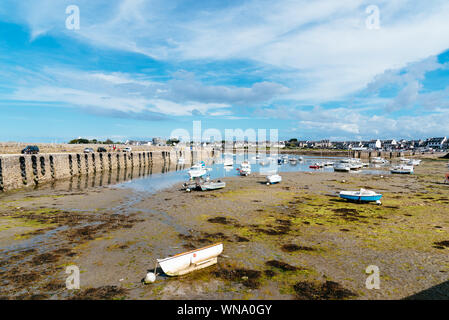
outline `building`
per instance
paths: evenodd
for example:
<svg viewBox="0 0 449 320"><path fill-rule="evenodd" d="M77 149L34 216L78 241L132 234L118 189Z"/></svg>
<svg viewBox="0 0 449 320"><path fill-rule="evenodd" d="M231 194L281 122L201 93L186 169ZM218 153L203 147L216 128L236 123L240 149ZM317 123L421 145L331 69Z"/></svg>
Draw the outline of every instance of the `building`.
<svg viewBox="0 0 449 320"><path fill-rule="evenodd" d="M393 139L391 140L385 140L381 141L382 145L384 150L392 150L397 149L398 145L397 141Z"/></svg>
<svg viewBox="0 0 449 320"><path fill-rule="evenodd" d="M156 146L165 146L166 144L166 140L165 140L161 138L153 138L152 140L152 144Z"/></svg>
<svg viewBox="0 0 449 320"><path fill-rule="evenodd" d="M368 142L368 146L367 146L368 148L373 150L377 150L382 148L382 142L378 139L376 140L371 140Z"/></svg>
<svg viewBox="0 0 449 320"><path fill-rule="evenodd" d="M445 137L439 137L437 138L431 138L426 141L426 146L427 148L438 149L442 149L444 144L447 142L447 138Z"/></svg>

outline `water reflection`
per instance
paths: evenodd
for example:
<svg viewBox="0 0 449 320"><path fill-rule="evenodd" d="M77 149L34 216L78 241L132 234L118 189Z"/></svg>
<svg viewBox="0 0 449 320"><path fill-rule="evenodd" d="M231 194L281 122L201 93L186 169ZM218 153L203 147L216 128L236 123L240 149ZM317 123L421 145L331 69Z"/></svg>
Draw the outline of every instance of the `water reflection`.
<svg viewBox="0 0 449 320"><path fill-rule="evenodd" d="M110 186L112 185L125 188L131 188L139 191L154 192L188 180L188 175L187 171L191 167L192 163L184 164L180 164L172 162L167 162L162 164L148 165L142 165L133 167L129 166L125 166L112 171L107 170L94 172L88 175L81 175L72 177L68 179L56 180L46 184L40 184L34 189L44 190L48 188L64 191L78 191L90 188ZM330 166L318 169L311 169L309 166L317 162L328 161L339 161L343 157L325 157L301 156L302 161L298 155L291 156L299 160L294 163L288 161L278 165L277 160L278 156L272 156L271 159L262 154L256 158L255 154L242 153L231 155L224 155L212 159L204 160L206 164L212 170L208 173L212 179L216 179L226 177L239 175L237 169L242 161L250 161L253 173L265 175L274 173L291 172L333 172L333 167ZM377 174L382 175L389 174L388 170L389 166L370 165L370 167L348 173L346 174ZM234 160L233 166L224 166L222 161L226 158L232 156Z"/></svg>

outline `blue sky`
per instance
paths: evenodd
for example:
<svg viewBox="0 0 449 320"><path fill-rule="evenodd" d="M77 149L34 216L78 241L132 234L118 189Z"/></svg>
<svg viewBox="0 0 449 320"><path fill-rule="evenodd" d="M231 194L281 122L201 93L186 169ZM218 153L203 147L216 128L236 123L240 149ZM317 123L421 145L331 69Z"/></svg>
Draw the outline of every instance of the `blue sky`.
<svg viewBox="0 0 449 320"><path fill-rule="evenodd" d="M0 7L0 141L61 142L80 137L120 140L170 136L173 130L180 128L192 131L192 121L201 119L203 129L278 129L280 138L355 140L378 138L423 138L431 136L449 136L449 128L449 2L440 0L421 1L399 0L370 1L356 0L341 1L325 0L233 1L119 0L115 1L59 0L24 1L2 0ZM66 8L76 4L80 10L80 30L66 29ZM370 4L379 7L379 29L367 28L366 21L369 15L365 10Z"/></svg>

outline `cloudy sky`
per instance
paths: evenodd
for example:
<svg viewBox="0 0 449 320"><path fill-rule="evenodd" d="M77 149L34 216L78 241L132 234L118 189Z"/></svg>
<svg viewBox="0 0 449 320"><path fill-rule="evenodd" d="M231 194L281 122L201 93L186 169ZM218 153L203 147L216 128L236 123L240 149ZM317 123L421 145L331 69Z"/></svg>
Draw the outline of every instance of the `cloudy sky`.
<svg viewBox="0 0 449 320"><path fill-rule="evenodd" d="M201 119L203 128L278 129L280 138L351 140L378 138L418 138L449 135L449 2L445 0L344 0L280 0L276 1L214 0L96 0L1 0L0 8L0 141L65 141L78 136L105 139L149 138L154 136L169 137L173 130L180 128L192 131L192 121ZM80 11L80 29L67 28L67 20L73 12L65 13L69 5L76 5Z"/></svg>

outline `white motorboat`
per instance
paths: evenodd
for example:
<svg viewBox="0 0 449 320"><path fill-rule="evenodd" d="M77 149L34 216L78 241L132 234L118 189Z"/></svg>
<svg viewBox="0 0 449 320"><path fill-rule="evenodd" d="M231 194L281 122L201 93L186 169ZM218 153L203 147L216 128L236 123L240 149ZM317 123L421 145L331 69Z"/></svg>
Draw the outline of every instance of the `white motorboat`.
<svg viewBox="0 0 449 320"><path fill-rule="evenodd" d="M181 156L178 160L178 164L182 165L185 164L185 159L182 157Z"/></svg>
<svg viewBox="0 0 449 320"><path fill-rule="evenodd" d="M247 161L245 161L241 163L240 168L238 168L239 171L241 176L249 176L247 175L251 174L251 166L249 162Z"/></svg>
<svg viewBox="0 0 449 320"><path fill-rule="evenodd" d="M323 164L325 166L333 166L334 164L334 162L330 161L324 161Z"/></svg>
<svg viewBox="0 0 449 320"><path fill-rule="evenodd" d="M297 159L295 158L290 158L289 160L290 164L295 165L297 164Z"/></svg>
<svg viewBox="0 0 449 320"><path fill-rule="evenodd" d="M407 163L412 159L409 159L402 157L398 160L400 160L400 162Z"/></svg>
<svg viewBox="0 0 449 320"><path fill-rule="evenodd" d="M196 164L189 169L188 173L190 177L191 178L195 178L204 176L207 172L206 166L205 166L204 162L203 162Z"/></svg>
<svg viewBox="0 0 449 320"><path fill-rule="evenodd" d="M400 166L395 166L390 169L390 172L396 174L411 174L414 172L414 168L413 166L405 165L398 165Z"/></svg>
<svg viewBox="0 0 449 320"><path fill-rule="evenodd" d="M281 176L277 174L272 174L274 175L268 175L267 178L267 185L274 184L278 183L282 181L282 177Z"/></svg>
<svg viewBox="0 0 449 320"><path fill-rule="evenodd" d="M217 258L223 251L223 243L218 243L198 249L178 254L174 256L163 259L157 259L157 262L160 266L165 274L169 276L178 276L183 275L192 271L201 269L212 265L217 263Z"/></svg>

